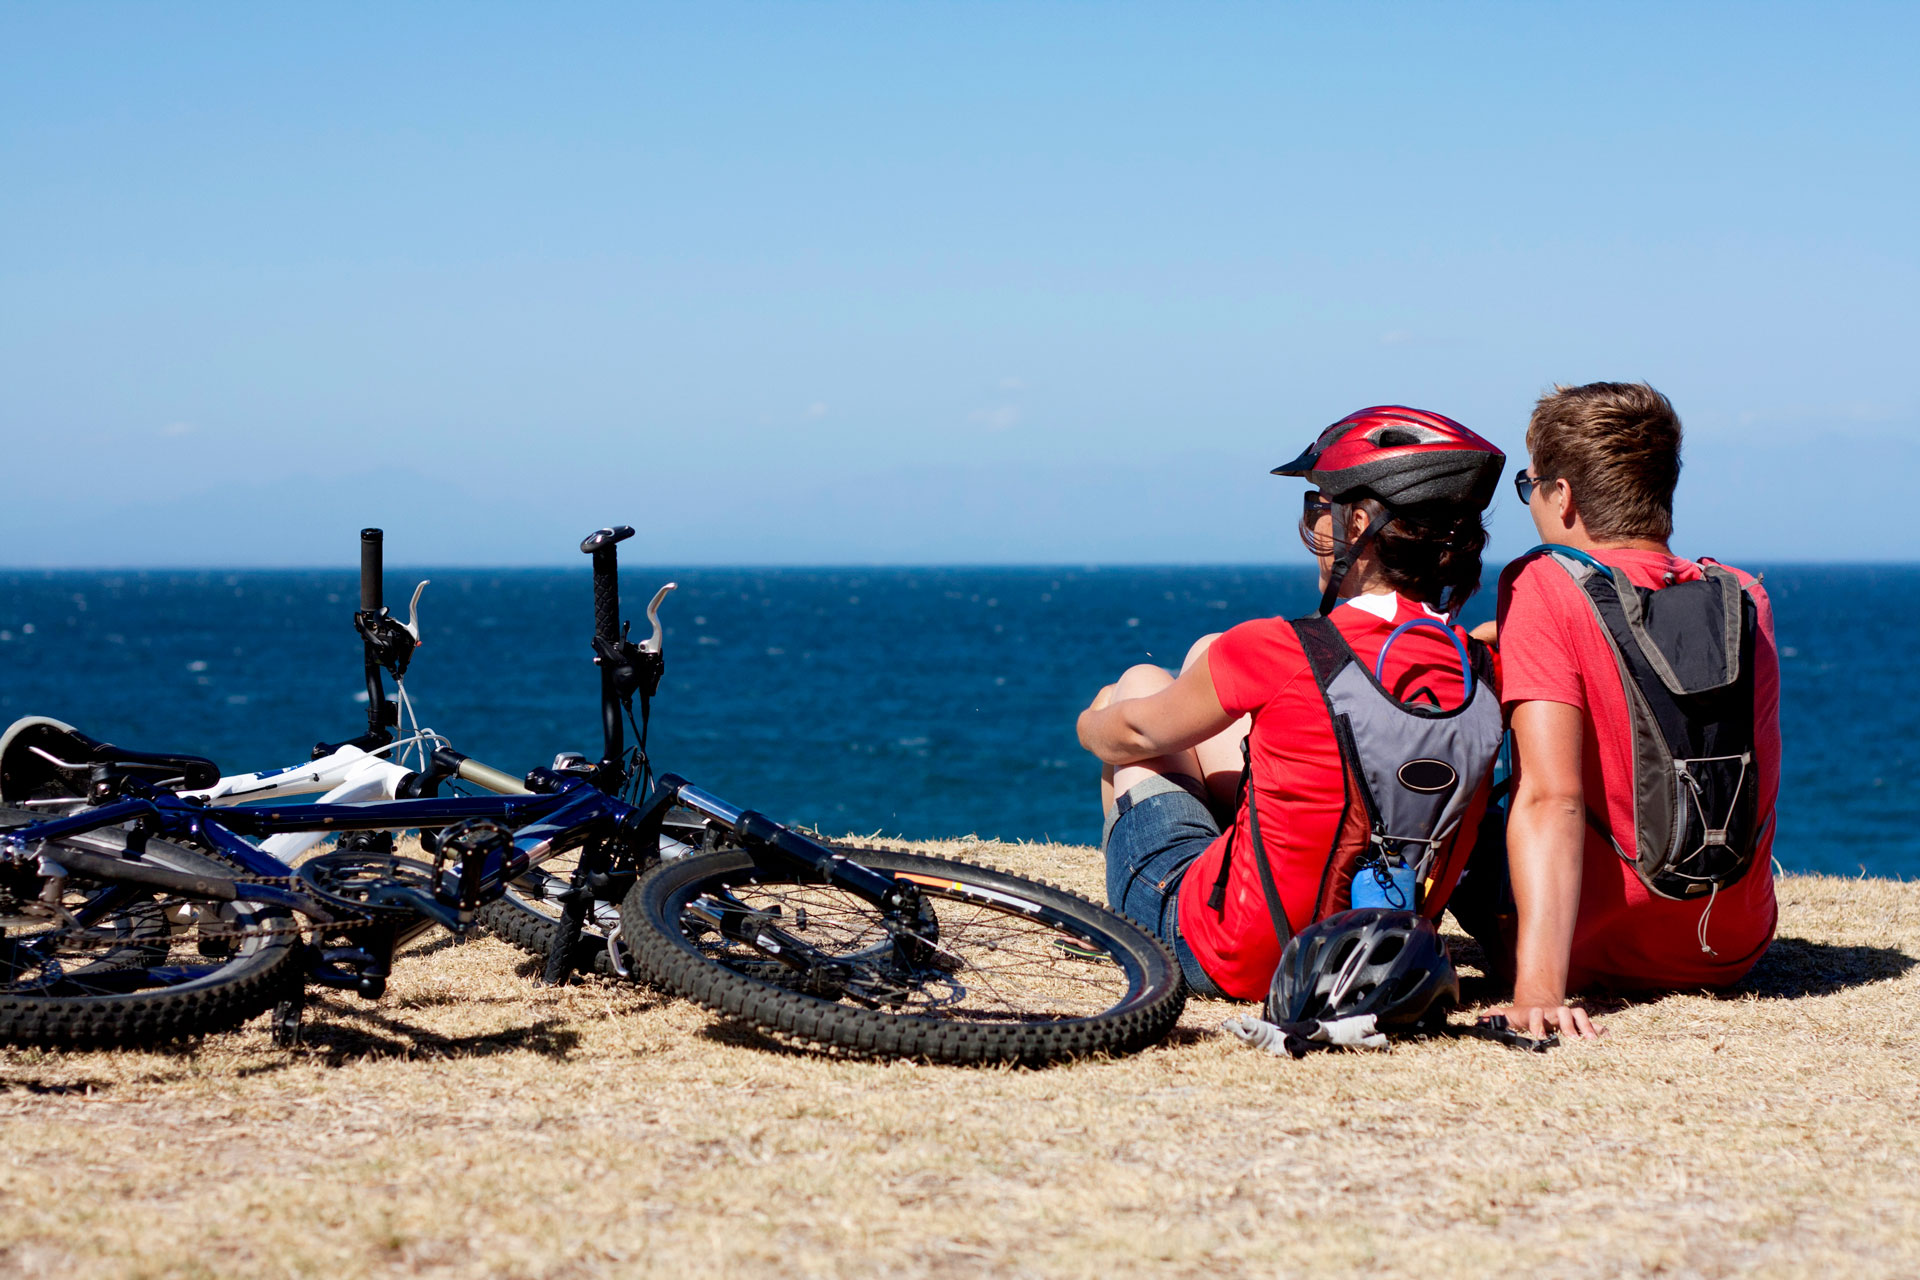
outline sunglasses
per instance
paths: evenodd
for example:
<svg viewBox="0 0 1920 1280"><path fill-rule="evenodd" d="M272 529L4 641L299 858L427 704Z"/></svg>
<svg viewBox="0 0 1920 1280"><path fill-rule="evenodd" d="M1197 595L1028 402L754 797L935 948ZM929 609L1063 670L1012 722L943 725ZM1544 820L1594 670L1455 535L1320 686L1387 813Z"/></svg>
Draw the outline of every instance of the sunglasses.
<svg viewBox="0 0 1920 1280"><path fill-rule="evenodd" d="M1530 505L1535 490L1543 483L1552 483L1530 475L1528 469L1523 467L1513 476L1515 489L1522 503Z"/></svg>
<svg viewBox="0 0 1920 1280"><path fill-rule="evenodd" d="M1303 507L1302 520L1306 526L1311 527L1323 516L1331 516L1335 503L1317 491L1310 490L1303 495Z"/></svg>

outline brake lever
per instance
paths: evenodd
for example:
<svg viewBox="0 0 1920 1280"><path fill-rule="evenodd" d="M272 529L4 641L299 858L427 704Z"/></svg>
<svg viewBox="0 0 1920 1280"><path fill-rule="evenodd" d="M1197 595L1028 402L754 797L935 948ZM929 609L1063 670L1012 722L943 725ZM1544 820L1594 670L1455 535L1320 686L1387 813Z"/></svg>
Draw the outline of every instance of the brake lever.
<svg viewBox="0 0 1920 1280"><path fill-rule="evenodd" d="M646 616L651 626L651 637L639 645L639 649L645 653L658 654L662 652L663 642L663 628L658 616L659 609L667 595L677 589L677 583L669 582L660 588L652 598L646 610Z"/></svg>
<svg viewBox="0 0 1920 1280"><path fill-rule="evenodd" d="M422 580L416 587L409 604L409 618L403 629L412 636L416 646L422 642L417 610L418 603L426 587L430 584L430 580Z"/></svg>

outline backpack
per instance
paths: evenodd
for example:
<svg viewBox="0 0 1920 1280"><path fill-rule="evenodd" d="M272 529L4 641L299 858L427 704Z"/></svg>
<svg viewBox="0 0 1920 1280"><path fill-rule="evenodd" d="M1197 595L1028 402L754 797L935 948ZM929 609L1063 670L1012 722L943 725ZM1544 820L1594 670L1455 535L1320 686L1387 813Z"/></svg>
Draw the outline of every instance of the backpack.
<svg viewBox="0 0 1920 1280"><path fill-rule="evenodd" d="M1635 586L1624 572L1571 547L1541 546L1527 554L1545 553L1579 585L1614 655L1629 706L1632 741L1635 849L1626 850L1592 804L1586 817L1654 894L1679 901L1716 893L1741 879L1752 865L1757 845L1758 778L1754 768L1754 652L1757 623L1756 604L1735 573L1713 561L1701 561L1704 579L1650 590Z"/></svg>
<svg viewBox="0 0 1920 1280"><path fill-rule="evenodd" d="M1373 874L1412 890L1405 907L1418 910L1423 886L1435 876L1469 805L1491 772L1503 732L1503 717L1488 650L1478 641L1461 642L1453 630L1434 618L1411 619L1391 632L1371 671L1360 661L1335 624L1322 615L1291 621L1327 708L1342 761L1345 793L1341 818L1323 870L1312 916L1314 922L1351 905L1356 875ZM1388 648L1407 631L1424 626L1443 630L1459 652L1466 695L1459 707L1443 709L1429 689L1418 689L1404 702L1386 690L1380 679ZM1236 807L1245 802L1254 856L1278 942L1284 947L1292 932L1276 888L1261 833L1251 774L1250 733L1241 746L1245 759ZM1208 906L1223 913L1238 822L1231 827Z"/></svg>

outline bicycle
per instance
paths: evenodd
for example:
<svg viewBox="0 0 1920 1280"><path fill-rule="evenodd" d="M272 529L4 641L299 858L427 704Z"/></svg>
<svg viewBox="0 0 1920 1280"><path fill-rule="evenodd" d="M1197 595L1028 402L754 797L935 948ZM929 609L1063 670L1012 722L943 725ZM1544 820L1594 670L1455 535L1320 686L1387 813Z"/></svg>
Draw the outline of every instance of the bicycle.
<svg viewBox="0 0 1920 1280"><path fill-rule="evenodd" d="M321 793L315 803L348 803L436 796L441 785L459 780L498 794L527 794L523 781L473 761L441 734L421 728L404 680L420 640L419 603L428 581L416 584L403 625L384 606L384 533L379 528L360 531L359 607L351 619L361 638L368 728L355 738L317 744L306 762L207 780L203 771L190 777L153 765L151 783L178 790L184 798L224 806ZM135 754L93 740L63 721L31 715L17 720L0 735L0 804L59 812L87 804L90 771L103 761ZM564 889L576 855L564 852L509 886L505 895L480 910L481 923L514 946L544 958L552 944L557 895ZM597 973L629 976L619 937L617 909L602 903L584 924L574 963ZM660 847L664 857L690 853L707 835L702 822L682 809L667 817ZM290 864L329 837L325 831L283 832L261 842L263 850ZM360 831L342 837L345 848L392 852L392 832ZM646 615L660 643L658 609L672 583L651 600ZM578 757L569 752L556 760L555 768L567 768ZM390 698L384 680L391 678L395 690Z"/></svg>
<svg viewBox="0 0 1920 1280"><path fill-rule="evenodd" d="M713 796L674 774L654 776L644 748L648 708L665 666L654 598L652 637L636 645L620 623L616 545L634 532L626 526L595 531L580 547L593 558L595 660L601 672L603 754L597 763L570 755L525 776L523 794L218 808L155 782L219 776L202 757L112 750L89 767L89 808L48 818L18 809L0 811L0 1040L71 1047L150 1042L228 1028L274 1006L276 1039L294 1041L309 984L380 997L398 947L436 925L466 937L485 909L561 854L575 855L552 920L543 978L556 983L571 976L588 916L617 903L619 936L647 978L779 1037L847 1053L958 1062L1040 1063L1093 1052L1131 1052L1160 1039L1178 1018L1186 994L1171 954L1148 934L1099 905L1038 882L928 855L830 845ZM252 841L290 833L336 834L418 828L429 862L377 849L334 849L292 867ZM697 815L704 852L662 859L660 842L675 809ZM462 757L452 776L511 778Z"/></svg>

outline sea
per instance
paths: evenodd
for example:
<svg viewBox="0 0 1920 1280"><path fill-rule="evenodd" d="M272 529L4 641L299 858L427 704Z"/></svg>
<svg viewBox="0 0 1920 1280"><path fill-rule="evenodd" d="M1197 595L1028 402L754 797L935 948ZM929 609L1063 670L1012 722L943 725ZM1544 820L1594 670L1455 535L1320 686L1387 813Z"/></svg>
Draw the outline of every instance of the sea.
<svg viewBox="0 0 1920 1280"><path fill-rule="evenodd" d="M1287 567L696 568L622 565L626 613L637 621L657 585L678 582L664 607L666 675L652 706L648 747L656 771L678 773L736 804L828 832L920 838L969 836L1090 845L1099 839L1098 768L1076 743L1075 715L1129 664L1177 665L1194 638L1253 617L1306 613L1316 601L1310 569ZM0 724L26 714L51 715L123 746L209 755L230 773L298 763L322 740L341 740L365 730L355 569L333 571L0 571ZM1920 566L1780 566L1766 569L1782 659L1784 764L1775 856L1787 869L1900 878L1920 876L1920 702L1909 665L1920 630ZM389 569L384 590L398 613L420 579L422 639L405 684L419 719L469 755L519 774L568 750L599 756L598 681L590 656L591 584L585 561L577 569ZM1487 591L1467 608L1470 623L1491 612Z"/></svg>

